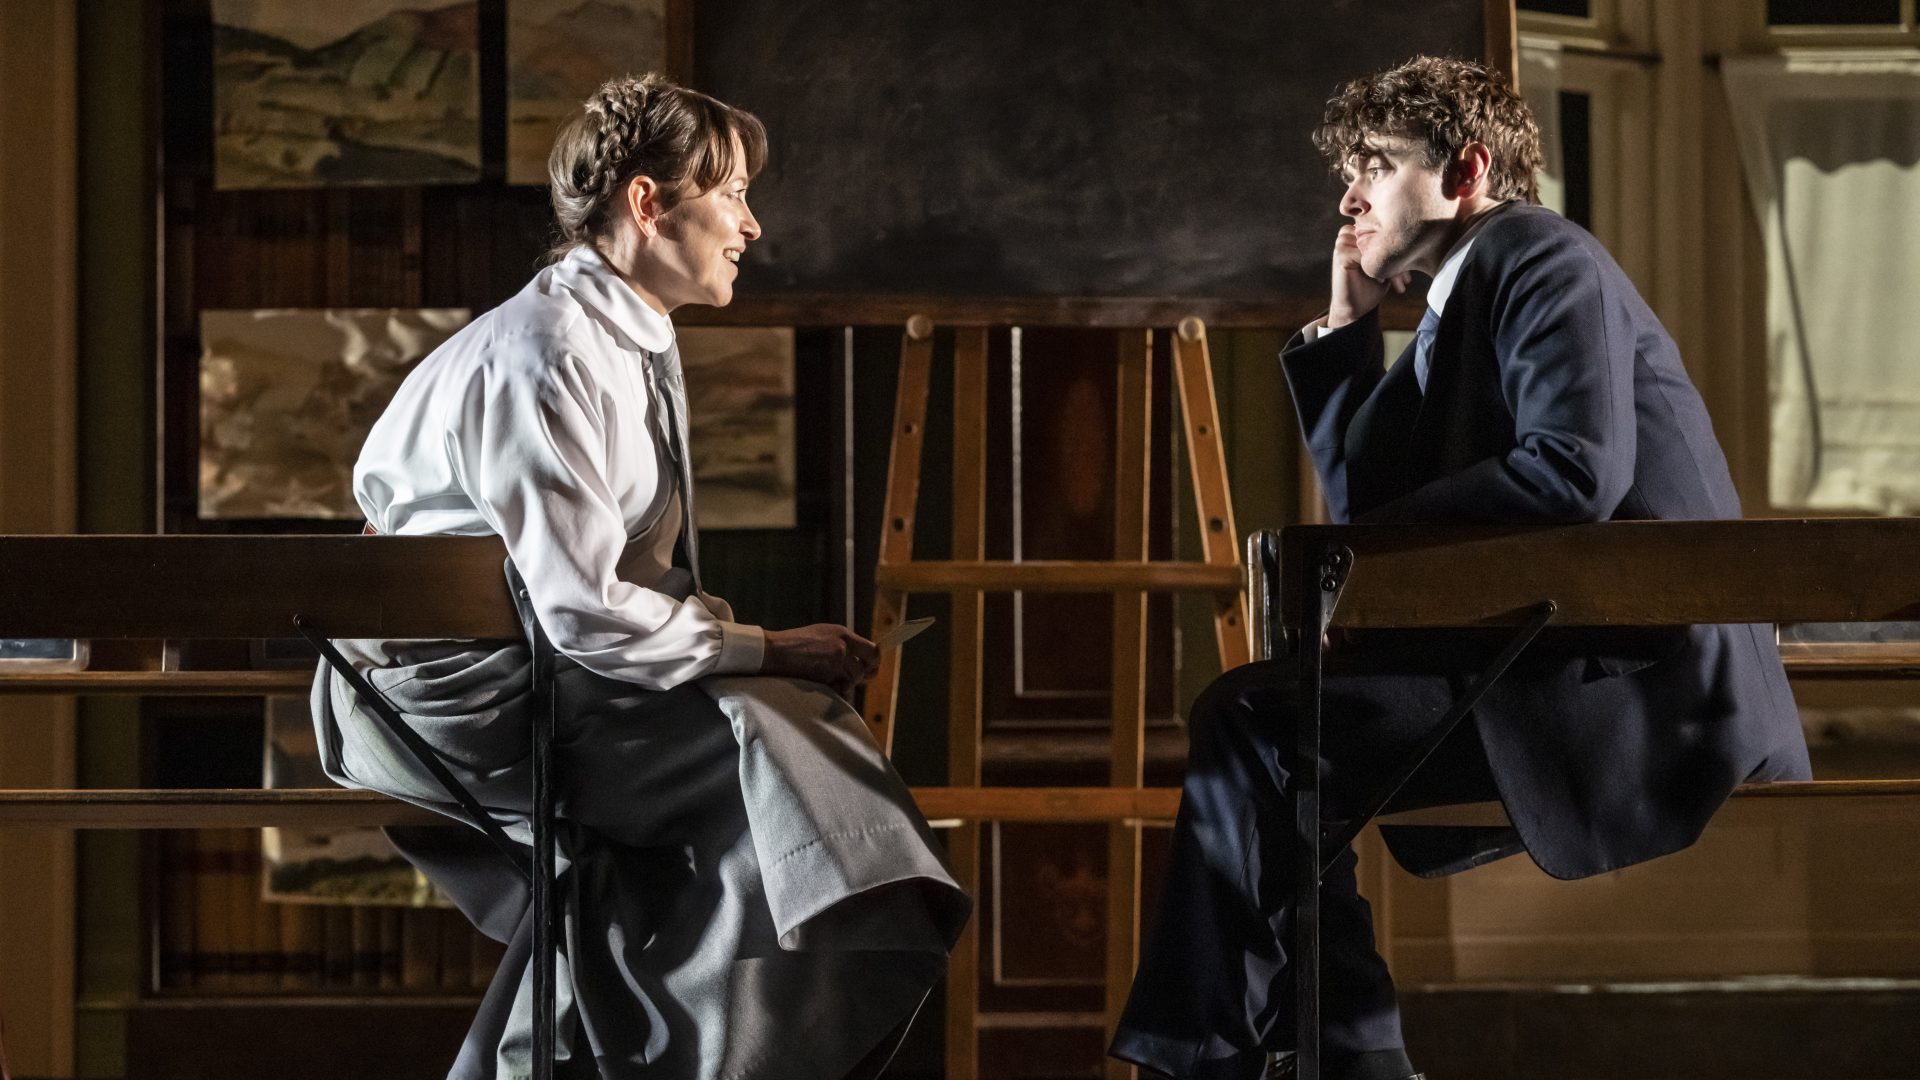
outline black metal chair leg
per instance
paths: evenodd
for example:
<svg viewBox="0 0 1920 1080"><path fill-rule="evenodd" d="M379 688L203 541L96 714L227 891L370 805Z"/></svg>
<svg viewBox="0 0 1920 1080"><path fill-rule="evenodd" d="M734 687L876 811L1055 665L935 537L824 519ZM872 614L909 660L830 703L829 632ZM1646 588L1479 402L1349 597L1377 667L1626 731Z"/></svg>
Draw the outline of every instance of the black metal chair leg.
<svg viewBox="0 0 1920 1080"><path fill-rule="evenodd" d="M555 727L554 656L552 646L536 621L530 621L531 671L532 782L534 863L531 912L534 928L534 988L533 1080L552 1080L556 1051L556 981L557 911L553 898L556 869L551 749Z"/></svg>
<svg viewBox="0 0 1920 1080"><path fill-rule="evenodd" d="M416 759L434 777L530 887L533 930L533 1080L552 1080L557 1048L557 983L556 962L558 912L552 898L556 875L555 821L551 755L557 701L554 648L531 611L530 596L510 560L505 568L508 584L527 636L530 652L530 710L532 785L532 867L522 862L521 850L447 768L427 742L407 724L390 702L338 652L326 635L302 615L294 616L294 625Z"/></svg>
<svg viewBox="0 0 1920 1080"><path fill-rule="evenodd" d="M1323 636L1352 557L1344 547L1329 547L1294 571L1301 574L1302 613L1298 627L1300 710L1296 728L1296 745L1291 776L1296 836L1294 875L1294 946L1292 959L1295 981L1295 1075L1298 1080L1320 1080L1320 983L1321 787Z"/></svg>
<svg viewBox="0 0 1920 1080"><path fill-rule="evenodd" d="M551 749L556 725L557 693L555 651L532 607L530 595L516 567L508 559L503 570L530 649L531 825L533 846L530 917L533 924L532 963L533 995L532 1080L552 1080L557 1052L557 980L556 967L558 911L553 899L556 874L556 833Z"/></svg>
<svg viewBox="0 0 1920 1080"><path fill-rule="evenodd" d="M400 715L381 693L343 657L323 633L302 615L296 615L293 621L296 628L320 653L332 670L343 678L382 723L407 749L419 764L435 777L453 800L516 871L527 879L529 872L521 858L520 849L469 791L454 777L431 747Z"/></svg>
<svg viewBox="0 0 1920 1080"><path fill-rule="evenodd" d="M1455 701L1435 729L1415 748L1401 768L1372 794L1357 817L1334 828L1323 822L1320 760L1324 717L1324 636L1353 563L1352 551L1337 544L1311 551L1298 569L1301 607L1297 622L1281 626L1277 534L1266 530L1248 537L1249 597L1258 596L1260 618L1256 620L1260 659L1274 659L1277 651L1296 651L1300 707L1291 782L1296 835L1293 962L1296 994L1296 1080L1320 1080L1320 892L1326 871L1362 830L1383 809L1554 616L1557 607L1551 600L1540 603L1499 653Z"/></svg>
<svg viewBox="0 0 1920 1080"><path fill-rule="evenodd" d="M1441 720L1409 754L1397 772L1390 776L1363 802L1361 811L1337 830L1330 829L1321 864L1322 874L1351 845L1368 823L1377 817L1469 713L1488 689L1503 675L1509 666L1551 620L1558 606L1550 600L1539 604L1491 662L1455 700Z"/></svg>

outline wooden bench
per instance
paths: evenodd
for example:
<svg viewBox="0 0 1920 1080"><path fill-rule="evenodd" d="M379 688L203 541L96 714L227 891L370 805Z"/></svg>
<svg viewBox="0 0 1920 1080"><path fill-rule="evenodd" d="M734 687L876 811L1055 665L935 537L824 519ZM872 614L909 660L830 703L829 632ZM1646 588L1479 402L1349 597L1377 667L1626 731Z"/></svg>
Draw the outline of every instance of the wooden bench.
<svg viewBox="0 0 1920 1080"><path fill-rule="evenodd" d="M1556 527L1478 526L1300 526L1249 538L1248 556L1261 656L1292 655L1298 663L1304 702L1295 750L1296 912L1294 949L1300 1080L1319 1080L1319 883L1329 861L1368 822L1344 823L1336 833L1321 819L1318 769L1300 767L1320 757L1323 635L1327 629L1510 628L1509 648L1465 687L1447 719L1460 717L1542 627L1620 627L1723 623L1850 622L1908 621L1920 616L1920 519L1849 519L1602 523ZM1856 821L1910 820L1920 812L1920 780L1761 783L1740 788L1715 824L1805 821L1810 811ZM1795 676L1908 678L1920 671L1916 646L1837 646L1795 647L1785 659ZM1366 817L1401 825L1506 825L1504 809L1496 802ZM1419 764L1414 759L1376 795L1377 809Z"/></svg>
<svg viewBox="0 0 1920 1080"><path fill-rule="evenodd" d="M0 637L88 639L93 661L82 671L16 671L0 665L0 693L49 694L252 695L307 692L312 670L198 670L179 667L180 643L205 639L266 639L292 637L296 615L329 638L520 638L523 632L503 578L504 548L496 538L315 536L0 537ZM381 794L333 789L65 790L0 791L0 825L70 828L181 828L452 824L448 819ZM1115 822L1171 819L1177 806L1177 789L987 788L917 788L921 810L938 825L983 821ZM535 926L551 934L542 898L549 874L534 874ZM537 838L545 834L536 815L536 866L552 867ZM549 980L536 970L536 1000L551 992ZM551 1046L551 1034L536 1029L536 1048ZM552 1063L536 1049L536 1069L550 1069ZM552 952L536 944L536 956L545 961Z"/></svg>

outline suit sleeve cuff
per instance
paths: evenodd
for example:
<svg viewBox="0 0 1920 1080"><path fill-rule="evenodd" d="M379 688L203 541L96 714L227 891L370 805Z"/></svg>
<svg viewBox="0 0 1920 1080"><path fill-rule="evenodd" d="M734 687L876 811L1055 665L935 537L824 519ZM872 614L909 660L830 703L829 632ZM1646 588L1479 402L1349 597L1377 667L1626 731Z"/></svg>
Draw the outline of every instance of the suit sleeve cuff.
<svg viewBox="0 0 1920 1080"><path fill-rule="evenodd" d="M1380 338L1378 308L1338 328L1329 327L1325 314L1305 326L1288 340L1281 352L1283 359L1297 355L1306 363L1321 363L1316 358L1324 354L1349 355L1356 342L1378 342Z"/></svg>
<svg viewBox="0 0 1920 1080"><path fill-rule="evenodd" d="M713 674L756 674L762 669L765 647L765 630L760 626L721 621L722 644Z"/></svg>

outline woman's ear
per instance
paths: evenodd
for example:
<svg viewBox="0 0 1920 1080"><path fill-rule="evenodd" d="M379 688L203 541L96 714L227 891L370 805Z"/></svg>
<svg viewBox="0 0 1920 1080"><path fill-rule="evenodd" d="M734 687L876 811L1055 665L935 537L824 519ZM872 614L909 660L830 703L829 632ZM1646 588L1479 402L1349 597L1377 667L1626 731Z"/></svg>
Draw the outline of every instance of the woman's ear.
<svg viewBox="0 0 1920 1080"><path fill-rule="evenodd" d="M652 239L657 233L659 219L661 215L659 186L653 179L644 175L639 175L630 180L625 190L626 203L629 216L643 238Z"/></svg>

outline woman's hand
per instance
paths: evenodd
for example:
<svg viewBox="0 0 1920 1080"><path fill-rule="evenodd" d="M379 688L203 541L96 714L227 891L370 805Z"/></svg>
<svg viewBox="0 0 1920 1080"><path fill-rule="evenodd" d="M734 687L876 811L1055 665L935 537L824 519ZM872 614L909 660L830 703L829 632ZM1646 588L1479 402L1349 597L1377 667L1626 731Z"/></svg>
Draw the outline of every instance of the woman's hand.
<svg viewBox="0 0 1920 1080"><path fill-rule="evenodd" d="M874 643L837 624L816 624L788 630L767 630L761 670L763 674L788 676L816 681L830 686L846 695L876 672L880 653Z"/></svg>

